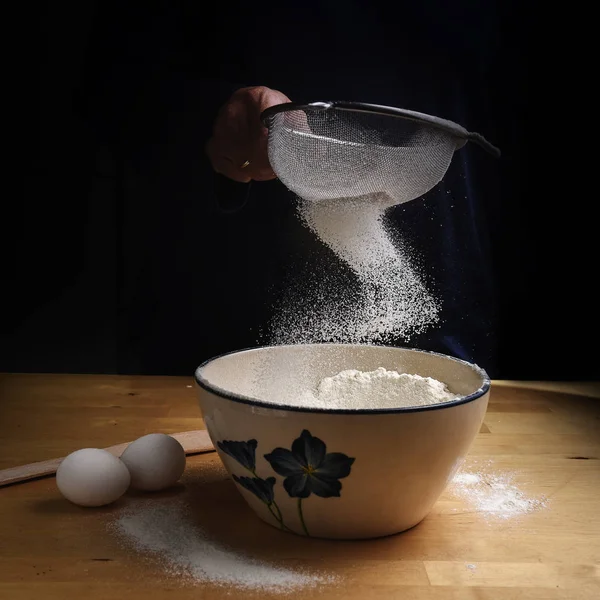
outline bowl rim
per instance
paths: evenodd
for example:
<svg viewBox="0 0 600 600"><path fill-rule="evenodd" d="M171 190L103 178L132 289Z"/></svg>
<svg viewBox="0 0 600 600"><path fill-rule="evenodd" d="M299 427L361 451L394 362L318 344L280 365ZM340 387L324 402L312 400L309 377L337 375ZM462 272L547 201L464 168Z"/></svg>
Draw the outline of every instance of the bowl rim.
<svg viewBox="0 0 600 600"><path fill-rule="evenodd" d="M242 404L280 411L287 411L307 413L357 415L373 415L422 412L451 408L472 402L482 397L490 390L491 380L485 370L477 364L442 353L399 346L362 344L324 343L309 343L307 344L292 344L249 347L227 352L211 357L200 364L195 371L194 378L197 385L203 389L227 400ZM477 390L466 396L462 396L455 400L422 406L399 407L389 408L363 408L359 409L341 408L309 407L267 402L248 396L227 391L209 382L200 375L200 371L211 363L228 356L239 354L246 352L266 350L276 348L290 348L305 346L326 346L371 347L407 351L438 356L465 365L478 373L482 378L482 384Z"/></svg>

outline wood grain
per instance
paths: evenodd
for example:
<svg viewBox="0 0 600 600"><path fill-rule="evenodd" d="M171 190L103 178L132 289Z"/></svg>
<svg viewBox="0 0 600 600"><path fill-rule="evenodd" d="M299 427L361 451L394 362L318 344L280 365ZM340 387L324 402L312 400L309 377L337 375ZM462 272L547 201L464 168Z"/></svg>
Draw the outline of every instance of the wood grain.
<svg viewBox="0 0 600 600"><path fill-rule="evenodd" d="M487 513L450 485L422 524L405 533L380 540L345 542L306 539L281 532L257 520L238 494L215 453L190 456L181 486L152 497L166 502L175 497L193 507L194 521L215 539L237 551L259 559L335 575L338 581L314 591L302 590L285 598L453 600L511 600L522 599L598 600L600 594L600 406L595 385L539 382L528 388L526 382L493 382L491 400L485 422L463 469L495 475L508 474L525 497L540 500L539 508L510 519ZM56 490L54 479L46 478L0 489L0 598L15 600L36 598L69 600L85 596L91 600L125 597L131 600L154 598L202 599L275 598L276 594L218 587L204 582L194 586L166 573L158 561L127 549L111 534L110 523L139 497L130 493L114 505L100 509L83 509L66 502ZM106 447L156 431L167 433L204 429L191 378L43 375L0 375L0 467L7 468L66 454L83 446Z"/></svg>

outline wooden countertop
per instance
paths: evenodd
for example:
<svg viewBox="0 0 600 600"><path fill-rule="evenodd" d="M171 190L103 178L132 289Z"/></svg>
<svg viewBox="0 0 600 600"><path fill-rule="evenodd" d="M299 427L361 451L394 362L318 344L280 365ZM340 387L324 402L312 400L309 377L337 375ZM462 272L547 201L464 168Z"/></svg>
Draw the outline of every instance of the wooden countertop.
<svg viewBox="0 0 600 600"><path fill-rule="evenodd" d="M562 599L600 599L600 383L494 382L486 420L463 469L464 482L451 484L428 517L413 530L384 539L356 542L309 540L281 532L258 521L244 503L214 453L189 457L184 482L172 491L159 494L158 500L194 498L197 522L225 545L258 559L335 575L336 581L314 590L303 589L285 596L291 598L459 600ZM81 509L61 498L52 477L0 488L0 598L51 600L128 598L229 599L279 596L269 591L254 592L230 586L187 582L167 573L157 560L124 547L108 529L124 508L140 499L130 493L109 508ZM105 447L157 431L170 433L203 428L192 378L0 374L0 469L61 456L84 446ZM494 512L501 489L507 493L508 511Z"/></svg>

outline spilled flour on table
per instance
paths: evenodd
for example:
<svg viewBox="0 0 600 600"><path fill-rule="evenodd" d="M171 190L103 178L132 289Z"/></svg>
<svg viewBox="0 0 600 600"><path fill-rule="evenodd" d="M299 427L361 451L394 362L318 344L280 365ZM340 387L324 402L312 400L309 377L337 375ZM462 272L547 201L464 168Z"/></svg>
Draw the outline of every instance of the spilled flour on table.
<svg viewBox="0 0 600 600"><path fill-rule="evenodd" d="M231 549L213 540L191 520L187 505L170 499L165 501L147 500L138 500L119 514L114 522L110 523L110 529L126 547L131 548L142 554L154 557L162 564L167 575L175 576L187 583L193 584L204 582L266 592L271 591L283 594L335 582L333 577L284 568L253 558Z"/></svg>
<svg viewBox="0 0 600 600"><path fill-rule="evenodd" d="M514 475L510 473L492 473L461 471L455 475L448 488L450 493L462 499L478 511L489 517L504 519L509 519L533 512L546 506L546 499L529 497L513 483Z"/></svg>

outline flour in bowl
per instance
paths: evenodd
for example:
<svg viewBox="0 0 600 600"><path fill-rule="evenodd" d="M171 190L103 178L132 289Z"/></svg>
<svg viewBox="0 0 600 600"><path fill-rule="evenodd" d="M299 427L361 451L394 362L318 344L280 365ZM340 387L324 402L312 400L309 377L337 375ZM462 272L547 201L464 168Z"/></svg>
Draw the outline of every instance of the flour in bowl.
<svg viewBox="0 0 600 600"><path fill-rule="evenodd" d="M345 370L331 377L324 378L318 385L316 390L301 394L299 401L302 406L335 409L354 409L416 407L442 403L457 399L461 395L451 392L445 384L435 379L414 374L402 373L380 367L373 371Z"/></svg>

